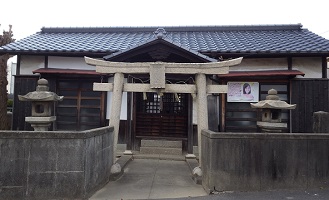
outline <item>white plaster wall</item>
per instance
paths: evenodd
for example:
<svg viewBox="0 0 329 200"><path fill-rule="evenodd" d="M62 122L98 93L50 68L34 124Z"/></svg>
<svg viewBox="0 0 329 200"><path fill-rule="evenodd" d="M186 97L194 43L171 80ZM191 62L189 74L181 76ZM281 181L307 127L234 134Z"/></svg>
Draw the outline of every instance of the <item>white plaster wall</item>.
<svg viewBox="0 0 329 200"><path fill-rule="evenodd" d="M288 69L288 65L287 58L263 58L265 59L257 58L251 58L253 59L244 58L241 63L240 65L230 67L230 71L250 71L273 70L286 70ZM306 76L296 76L299 78L321 78L322 76L322 61L321 57L295 57L293 58L292 59L292 68L300 71L306 74L304 75Z"/></svg>
<svg viewBox="0 0 329 200"><path fill-rule="evenodd" d="M6 69L7 73L7 79L8 83L6 88L8 92L9 93L10 93L11 79L12 74L11 71L11 67L13 63L9 62L7 62L7 71Z"/></svg>
<svg viewBox="0 0 329 200"><path fill-rule="evenodd" d="M120 119L123 120L127 120L127 92L123 92L121 108ZM106 118L109 119L110 119L111 110L112 100L112 92L108 92L107 95L107 107ZM114 80L112 76L108 81L109 83L113 83ZM124 83L127 83L127 79L124 79Z"/></svg>
<svg viewBox="0 0 329 200"><path fill-rule="evenodd" d="M255 58L247 59L249 58L244 58L241 63L240 65L235 66L231 66L229 70L232 71L251 71L270 70L287 70L288 68L287 58L265 58L263 59L259 58Z"/></svg>
<svg viewBox="0 0 329 200"><path fill-rule="evenodd" d="M44 68L45 64L45 57L43 56L23 56L25 55L21 56L20 65L20 74L23 75L29 75L34 74L31 72L40 68Z"/></svg>
<svg viewBox="0 0 329 200"><path fill-rule="evenodd" d="M197 102L197 98L193 98L193 113L192 114L193 120L192 120L194 125L198 124L197 123L197 106L198 106Z"/></svg>
<svg viewBox="0 0 329 200"><path fill-rule="evenodd" d="M8 82L7 89L8 93L13 94L14 92L14 75L16 75L16 69L17 63L15 62L10 62L7 67L7 78Z"/></svg>
<svg viewBox="0 0 329 200"><path fill-rule="evenodd" d="M90 70L95 70L95 67L86 64L83 57L65 57L49 56L48 59L48 68L69 69ZM23 75L30 74L34 74L31 72L40 68L44 68L45 66L45 57L43 56L21 56L20 70L20 74Z"/></svg>
<svg viewBox="0 0 329 200"><path fill-rule="evenodd" d="M304 77L300 76L297 77L300 78L322 78L322 58L320 57L310 57L308 58L294 58L292 59L292 63L293 69L296 69L303 72L305 75Z"/></svg>
<svg viewBox="0 0 329 200"><path fill-rule="evenodd" d="M89 70L95 70L95 67L86 64L84 58L82 57L61 57L51 56L49 57L48 58L48 68L68 69Z"/></svg>

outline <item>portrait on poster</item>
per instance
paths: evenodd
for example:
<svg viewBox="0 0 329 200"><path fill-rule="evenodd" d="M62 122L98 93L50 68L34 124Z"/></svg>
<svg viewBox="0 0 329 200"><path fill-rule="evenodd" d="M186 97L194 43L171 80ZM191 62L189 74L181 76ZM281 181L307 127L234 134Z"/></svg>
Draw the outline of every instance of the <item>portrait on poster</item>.
<svg viewBox="0 0 329 200"><path fill-rule="evenodd" d="M228 102L258 102L259 96L259 83L257 82L228 82L228 86L227 99Z"/></svg>

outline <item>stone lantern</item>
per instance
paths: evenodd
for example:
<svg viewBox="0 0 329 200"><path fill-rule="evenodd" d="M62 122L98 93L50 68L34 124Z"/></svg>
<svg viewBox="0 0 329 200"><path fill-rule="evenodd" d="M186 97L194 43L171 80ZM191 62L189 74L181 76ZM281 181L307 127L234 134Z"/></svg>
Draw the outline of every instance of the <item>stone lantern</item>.
<svg viewBox="0 0 329 200"><path fill-rule="evenodd" d="M277 95L277 91L274 89L269 89L267 97L266 95L266 100L263 100L256 103L251 103L251 107L253 108L262 109L262 119L261 121L257 121L257 126L261 128L262 132L281 132L285 129L287 128L287 123L283 123L282 120L282 110L287 109L294 109L296 108L296 104L291 105L291 104L286 103L285 101L281 101Z"/></svg>
<svg viewBox="0 0 329 200"><path fill-rule="evenodd" d="M49 91L48 82L46 79L39 79L37 83L36 91L30 92L27 94L23 96L22 95L18 95L19 100L22 101L30 101L32 104L32 116L28 117L25 117L25 121L31 124L35 131L47 131L51 124L53 122L56 120L56 116L51 116L51 112L53 104L56 101L61 101L63 100L63 96L59 96L55 93Z"/></svg>

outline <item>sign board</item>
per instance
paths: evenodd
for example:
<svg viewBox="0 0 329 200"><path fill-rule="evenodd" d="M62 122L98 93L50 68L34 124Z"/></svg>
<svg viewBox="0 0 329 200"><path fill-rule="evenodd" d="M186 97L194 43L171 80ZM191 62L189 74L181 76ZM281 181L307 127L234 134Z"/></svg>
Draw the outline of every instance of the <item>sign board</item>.
<svg viewBox="0 0 329 200"><path fill-rule="evenodd" d="M258 102L259 98L259 83L257 82L229 82L227 83L228 87L227 98L227 102Z"/></svg>

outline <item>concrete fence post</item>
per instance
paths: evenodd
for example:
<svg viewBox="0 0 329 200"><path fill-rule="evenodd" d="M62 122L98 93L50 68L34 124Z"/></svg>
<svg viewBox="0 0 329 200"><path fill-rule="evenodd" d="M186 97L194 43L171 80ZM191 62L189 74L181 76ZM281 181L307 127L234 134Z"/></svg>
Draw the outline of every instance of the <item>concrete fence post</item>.
<svg viewBox="0 0 329 200"><path fill-rule="evenodd" d="M316 133L329 133L329 113L327 112L321 111L317 111L319 112L314 112L313 117L313 132Z"/></svg>

